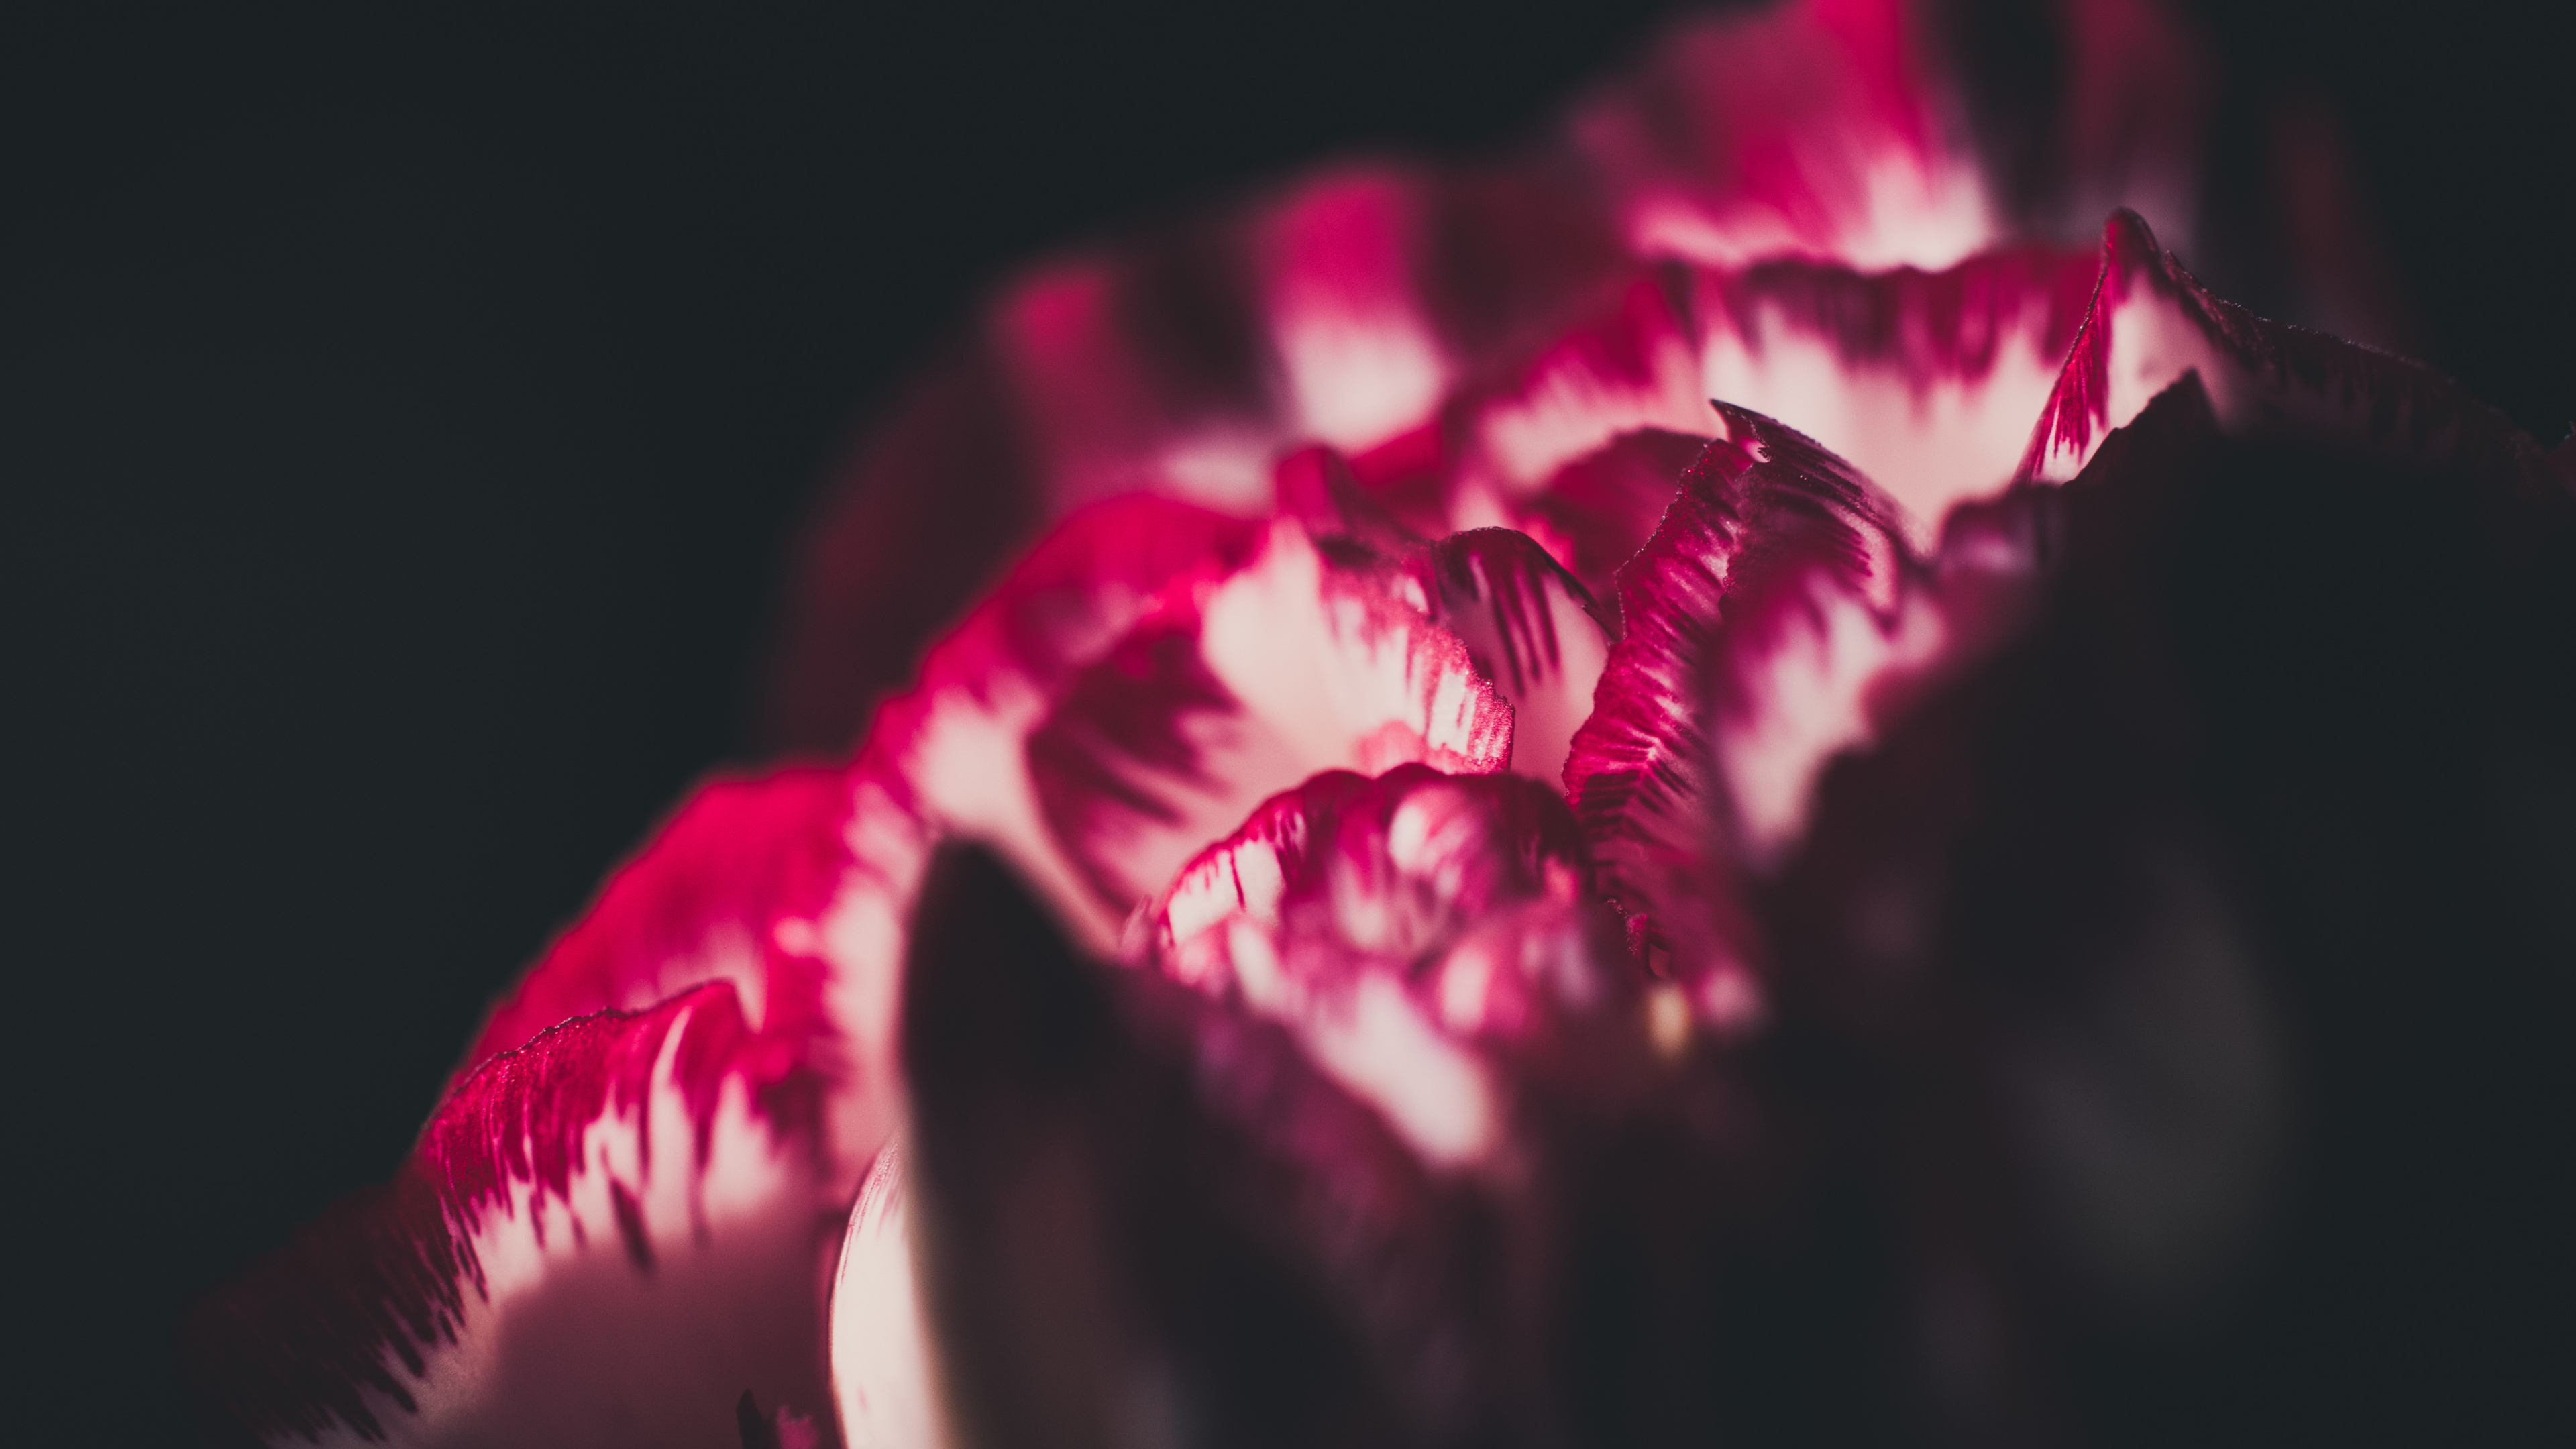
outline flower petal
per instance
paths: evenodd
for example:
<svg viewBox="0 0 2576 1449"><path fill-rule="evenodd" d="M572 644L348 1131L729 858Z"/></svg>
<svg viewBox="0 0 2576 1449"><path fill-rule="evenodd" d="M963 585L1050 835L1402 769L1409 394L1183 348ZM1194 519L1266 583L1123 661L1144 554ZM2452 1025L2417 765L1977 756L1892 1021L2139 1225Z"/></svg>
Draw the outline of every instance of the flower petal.
<svg viewBox="0 0 2576 1449"><path fill-rule="evenodd" d="M1771 953L1775 1041L1834 1091L1813 1096L1895 1221L1873 1230L1829 1229L1830 1262L1876 1265L1870 1295L1912 1314L1967 1309L1994 1353L1971 1364L1908 1351L1876 1372L1931 1386L1958 1422L2013 1423L2039 1403L2077 1439L2224 1422L2248 1438L2436 1436L2525 1416L2555 1369L2519 1351L2525 1312L2546 1299L2527 1267L2559 1235L2565 1196L2532 1193L2529 1144L2555 1129L2541 1064L2553 1063L2571 924L2540 876L2576 856L2575 692L2576 496L2534 482L2513 450L2418 453L2397 412L2390 435L2301 436L2295 408L2239 434L2193 372L2107 435L2067 486L2017 495L2046 505L2048 570L2034 610L2004 646L1946 680L1821 774L1802 837L1745 897ZM2356 1265L2413 1262L2438 1291L2398 1290Z"/></svg>
<svg viewBox="0 0 2576 1449"><path fill-rule="evenodd" d="M2024 247L1981 253L1938 273L1906 269L1866 275L1824 263L1778 262L1739 272L1702 271L1694 278L1700 384L1706 396L1790 423L1868 476L1902 506L1909 542L1928 553L1952 507L1996 494L2012 479L2031 418L2054 386L2100 270L2093 252Z"/></svg>
<svg viewBox="0 0 2576 1449"><path fill-rule="evenodd" d="M1992 242L1998 230L1976 158L1948 129L1912 5L1864 2L1856 4L1793 4L1758 14L1714 16L1675 26L1640 77L1600 98L1575 119L1580 144L1612 183L1632 251L1725 265L1781 254L1850 259L1863 266L1946 265Z"/></svg>
<svg viewBox="0 0 2576 1449"><path fill-rule="evenodd" d="M2109 431L2127 422L2188 373L2197 375L2221 427L2232 435L2301 438L2361 450L2411 466L2461 465L2481 472L2499 469L2537 480L2544 467L2537 446L2495 410L2423 365L2255 315L2206 291L2155 238L2138 215L2122 210L2106 223L2098 282L2082 327L2026 449L2018 476L2059 482L2081 472Z"/></svg>
<svg viewBox="0 0 2576 1449"><path fill-rule="evenodd" d="M1510 1425L1652 1418L1618 1380L1665 1366L1663 1300L1699 1291L1661 1279L1657 1222L1690 1177L1633 1150L1652 1133L1619 1114L1647 1110L1653 1054L1626 1051L1626 1096L1571 1072L1587 1088L1513 1114L1512 1149L1492 1171L1437 1168L1380 1095L1319 1019L1292 1027L1144 971L1104 971L1078 959L989 857L955 851L933 867L910 969L904 1038L915 1111L908 1208L946 1409L963 1445L1119 1442L1472 1442L1506 1436ZM1634 998L1607 993L1559 1018L1568 1031L1642 1039ZM1412 1000L1388 975L1365 972L1345 1000L1358 1038ZM1640 1271L1638 1295L1609 1303L1567 1300L1602 1253ZM1479 780L1469 792L1563 817L1556 801L1525 783ZM1429 1025L1424 1041L1488 1069L1499 1061ZM1314 786L1317 799L1403 794L1347 779ZM1412 795L1454 785L1411 771ZM835 1301L836 1323L877 1309Z"/></svg>
<svg viewBox="0 0 2576 1449"><path fill-rule="evenodd" d="M1030 737L1071 689L1172 592L1190 595L1232 575L1258 547L1260 526L1187 504L1148 495L1130 495L1078 510L1032 549L962 624L928 653L914 688L884 703L871 728L861 760L901 793L907 808L934 830L978 838L1004 851L1026 876L1040 883L1063 916L1093 941L1113 941L1121 916L1101 909L1043 819L1027 756Z"/></svg>
<svg viewBox="0 0 2576 1449"><path fill-rule="evenodd" d="M1485 528L1454 534L1416 556L1409 565L1433 618L1459 635L1476 666L1511 705L1514 725L1510 770L1560 790L1571 736L1593 708L1595 690L1610 644L1587 590L1530 538L1511 529Z"/></svg>
<svg viewBox="0 0 2576 1449"><path fill-rule="evenodd" d="M1300 524L1285 519L1271 527L1257 556L1223 583L1172 590L1113 650L1075 677L1027 745L1040 811L1104 911L1121 915L1156 891L1191 854L1229 829L1267 795L1325 769L1379 770L1410 760L1477 774L1505 768L1512 753L1512 708L1477 668L1465 644L1426 615L1398 574L1371 559L1346 566L1324 555Z"/></svg>
<svg viewBox="0 0 2576 1449"><path fill-rule="evenodd" d="M880 1153L852 1212L832 1285L829 1313L829 1346L834 1396L849 1449L943 1449L954 1442L933 1372L932 1348L922 1306L906 1151L899 1137Z"/></svg>
<svg viewBox="0 0 2576 1449"><path fill-rule="evenodd" d="M823 1082L823 1142L832 1152L823 1190L826 1199L844 1199L891 1126L895 1100L890 1038L902 919L926 849L919 828L868 772L793 766L764 776L712 781L691 795L638 854L612 874L596 899L495 1008L466 1055L459 1079L559 1023L604 1011L640 1011L705 981L730 982L752 1038L788 1059L810 1063Z"/></svg>
<svg viewBox="0 0 2576 1449"><path fill-rule="evenodd" d="M1575 736L1565 774L1571 798L1600 865L1605 893L1640 925L1651 960L1690 991L1695 1013L1714 1024L1733 1024L1751 1006L1751 983L1727 922L1709 823L1723 796L1705 691L1709 658L1745 563L1778 558L1823 566L1862 596L1882 605L1892 599L1895 571L1905 552L1891 503L1810 441L1768 420L1721 407L1734 440L1713 443L1683 479L1680 491L1648 545L1620 571L1624 631L1601 678L1595 711Z"/></svg>
<svg viewBox="0 0 2576 1449"><path fill-rule="evenodd" d="M1710 443L1705 424L1695 419L1692 432L1643 427L1615 434L1603 445L1570 461L1549 478L1520 521L1523 529L1549 549L1582 583L1613 625L1617 622L1616 572L1646 544L1673 499L1680 480Z"/></svg>
<svg viewBox="0 0 2576 1449"><path fill-rule="evenodd" d="M1614 942L1602 960L1619 980L1600 979L1583 961L1568 962L1564 979L1526 980L1520 973L1546 967L1546 958L1517 959L1455 949L1482 926L1531 905L1578 917L1592 893L1590 864L1577 823L1549 791L1512 776L1454 777L1408 764L1372 779L1340 771L1321 774L1263 803L1237 831L1201 852L1138 919L1128 952L1165 976L1299 1026L1308 1022L1317 1004L1374 971L1389 973L1415 995L1425 1020L1464 1041L1530 1018L1526 997L1560 989L1585 1000L1613 994L1625 980L1626 952Z"/></svg>
<svg viewBox="0 0 2576 1449"><path fill-rule="evenodd" d="M225 1430L255 1442L667 1445L688 1449L731 1440L742 1395L802 1412L819 1409L826 1391L814 1290L818 1236L837 1216L818 1209L830 1156L822 1135L824 1082L811 1060L753 1029L730 982L710 982L640 1014L609 1012L568 1022L469 1071L448 1094L392 1182L342 1202L284 1252L204 1305L191 1333L194 1367Z"/></svg>
<svg viewBox="0 0 2576 1449"><path fill-rule="evenodd" d="M1950 507L2005 488L2027 443L2029 419L2049 398L2101 270L2094 253L2021 248L1979 254L1938 273L1905 268L1866 275L1832 263L1771 262L1739 270L1667 266L1640 273L1617 299L1469 405L1471 443L1460 486L1492 493L1506 515L1553 518L1558 484L1586 487L1583 459L1635 429L1704 437L1713 429L1703 401L1712 398L1789 421L1859 467L1901 503L1907 534L1917 550L1929 550Z"/></svg>
<svg viewBox="0 0 2576 1449"><path fill-rule="evenodd" d="M2122 202L2181 216L2191 204L2207 69L2192 36L2158 5L2102 0L2007 12L2018 55L2041 50L2052 82L2043 114L2014 115L1985 140L2002 155L1985 156L1959 123L1975 101L1945 65L1945 41L1971 67L1989 58L1971 29L1988 18L1974 6L1936 7L1899 0L1812 0L1751 14L1721 14L1680 22L1663 38L1646 68L1577 112L1573 134L1609 184L1632 252L1728 267L1776 255L1840 260L1864 268L1945 267L2008 236L2070 215L2086 219Z"/></svg>

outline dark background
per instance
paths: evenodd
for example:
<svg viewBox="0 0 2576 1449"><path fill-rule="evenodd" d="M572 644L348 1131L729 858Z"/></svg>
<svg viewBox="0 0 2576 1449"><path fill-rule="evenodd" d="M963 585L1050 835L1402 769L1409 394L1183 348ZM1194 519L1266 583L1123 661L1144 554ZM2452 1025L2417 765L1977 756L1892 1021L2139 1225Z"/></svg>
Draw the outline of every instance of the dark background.
<svg viewBox="0 0 2576 1449"><path fill-rule="evenodd" d="M5 21L0 530L7 593L6 954L13 1091L9 1153L21 1402L113 1441L185 1439L167 1342L185 1300L399 1157L485 1003L696 774L758 753L752 689L787 538L856 428L1005 266L1118 221L1182 206L1348 147L1491 148L1538 127L1569 87L1636 47L1663 6L1588 3L1546 20L1485 6L1375 3L1229 11L1102 4L1037 12L855 5L782 14L604 8L476 17L447 6L217 16L90 7ZM2284 98L2338 119L2402 339L2554 443L2576 403L2566 8L2449 4L2375 14L2317 0L2203 6L2223 56L2221 192L2261 215L2265 122Z"/></svg>

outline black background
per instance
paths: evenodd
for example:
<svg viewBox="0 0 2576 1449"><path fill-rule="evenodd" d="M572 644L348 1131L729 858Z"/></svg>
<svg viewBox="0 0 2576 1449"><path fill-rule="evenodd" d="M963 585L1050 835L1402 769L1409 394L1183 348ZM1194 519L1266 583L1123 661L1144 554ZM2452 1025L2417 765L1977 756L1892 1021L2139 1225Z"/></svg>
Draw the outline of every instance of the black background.
<svg viewBox="0 0 2576 1449"><path fill-rule="evenodd" d="M1119 221L1187 205L1351 146L1490 148L1539 127L1568 88L1636 47L1663 6L1591 3L1545 18L1485 6L1376 4L1226 10L1098 5L1035 12L854 5L782 13L604 7L481 17L448 7L14 12L6 33L1 538L6 554L8 1197L35 1208L11 1235L22 1403L114 1441L185 1438L168 1341L185 1300L399 1157L486 1001L696 774L758 753L752 690L786 539L855 427L1006 266ZM2377 15L2317 0L2203 6L2224 60L2222 189L2260 196L2259 121L2282 96L2308 96L2340 117L2412 345L2553 442L2576 403L2576 280L2565 10L2452 4Z"/></svg>

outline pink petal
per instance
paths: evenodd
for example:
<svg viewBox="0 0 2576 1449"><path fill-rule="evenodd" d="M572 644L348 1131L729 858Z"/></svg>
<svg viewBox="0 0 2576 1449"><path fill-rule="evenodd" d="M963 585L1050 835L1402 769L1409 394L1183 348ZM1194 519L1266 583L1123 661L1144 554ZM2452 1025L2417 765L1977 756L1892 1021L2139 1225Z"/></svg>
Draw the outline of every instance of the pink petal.
<svg viewBox="0 0 2576 1449"><path fill-rule="evenodd" d="M1432 617L1458 635L1478 669L1510 703L1514 725L1510 770L1560 789L1569 745L1576 729L1592 711L1596 685L1607 658L1609 639L1588 592L1532 539L1511 529L1485 528L1454 534L1416 556L1409 565Z"/></svg>
<svg viewBox="0 0 2576 1449"><path fill-rule="evenodd" d="M2018 473L2025 478L2059 481L2080 473L2110 431L2127 423L2186 374L2196 374L2222 428L2232 435L2287 437L2329 442L2417 466L2501 466L2529 475L2542 466L2536 446L2499 413L2423 365L2255 315L2206 291L2155 238L2138 215L2123 210L2106 224L2097 286L2067 362L2030 438Z"/></svg>
<svg viewBox="0 0 2576 1449"><path fill-rule="evenodd" d="M1740 270L1667 266L1642 273L1608 306L1469 403L1461 488L1492 494L1503 513L1565 523L1595 522L1578 506L1569 520L1552 499L1559 484L1590 486L1585 460L1638 429L1700 437L1709 433L1708 398L1789 420L1877 480L1901 504L1908 537L1927 550L1952 506L1999 492L2013 478L2032 416L2053 389L2101 268L2093 254L2025 248L1980 254L1938 273L1902 268L1868 275L1831 263L1771 262ZM1601 556L1611 548L1576 536L1574 546Z"/></svg>
<svg viewBox="0 0 2576 1449"><path fill-rule="evenodd" d="M1696 335L1685 309L1687 278L1678 266L1638 269L1532 357L1459 400L1466 452L1459 464L1459 489L1507 518L1522 508L1539 486L1571 462L1634 430L1649 428L1704 434L1709 426L1696 365Z"/></svg>
<svg viewBox="0 0 2576 1449"><path fill-rule="evenodd" d="M1446 958L1485 923L1525 906L1544 905L1569 915L1592 896L1591 866L1572 815L1536 783L1510 776L1452 777L1409 764L1372 779L1339 771L1321 774L1263 803L1237 831L1200 852L1142 915L1131 934L1130 953L1180 982L1296 1023L1307 1019L1313 1001L1347 988L1370 970L1389 971L1418 995L1427 1019L1464 1040L1520 1017L1504 1000L1550 987L1516 978L1528 962L1495 962L1484 952L1452 971ZM1568 985L1578 994L1613 989L1588 977ZM1625 952L1614 948L1606 960L1624 968Z"/></svg>
<svg viewBox="0 0 2576 1449"><path fill-rule="evenodd" d="M1575 135L1614 188L1631 250L1724 265L1780 254L1846 259L1864 266L1947 265L1994 241L1997 228L1976 157L1946 126L1939 80L1923 62L1927 47L1912 7L1894 0L1793 4L1758 14L1713 16L1676 26L1641 75L1578 114Z"/></svg>
<svg viewBox="0 0 2576 1449"><path fill-rule="evenodd" d="M2011 154L1989 161L1959 124L1978 100L1949 70L1945 49L1975 44L1940 7L1889 0L1809 0L1753 14L1721 14L1677 23L1639 74L1609 88L1576 114L1574 136L1609 184L1632 252L1731 267L1769 256L1805 256L1874 269L1908 265L1937 268L2066 216L2089 218L2113 203L2147 206L2179 219L2191 204L2208 69L2194 38L2159 6L2134 0L2077 0L2025 23L2023 41L2050 45L2057 114L2024 117L2007 144L2046 137L2035 174Z"/></svg>
<svg viewBox="0 0 2576 1449"><path fill-rule="evenodd" d="M1028 762L1041 814L1089 887L1100 911L1121 914L1153 893L1189 855L1230 828L1263 798L1324 769L1375 771L1412 760L1476 774L1504 768L1512 755L1512 708L1478 670L1465 644L1430 618L1397 573L1373 561L1335 562L1292 520L1273 524L1255 558L1223 583L1172 589L1103 659L1080 672L1028 740Z"/></svg>
<svg viewBox="0 0 2576 1449"><path fill-rule="evenodd" d="M1615 434L1608 442L1562 466L1529 504L1519 526L1543 543L1579 579L1614 624L1617 617L1616 571L1644 546L1674 498L1679 480L1707 447L1712 423L1695 419L1692 432L1641 428Z"/></svg>
<svg viewBox="0 0 2576 1449"><path fill-rule="evenodd" d="M1280 511L1327 545L1400 562L1410 577L1407 591L1434 621L1457 634L1477 667L1511 706L1516 725L1511 770L1554 785L1561 780L1565 749L1575 726L1590 712L1594 687L1606 655L1606 631L1590 594L1531 538L1504 528L1475 529L1430 543L1393 517L1339 455L1317 446L1283 458L1276 482Z"/></svg>
<svg viewBox="0 0 2576 1449"><path fill-rule="evenodd" d="M1788 422L1852 464L1901 504L1909 543L1928 553L1952 507L1996 494L2013 478L2031 419L2054 387L2100 268L2091 252L2018 248L1979 254L1939 273L1903 269L1867 276L1833 265L1781 261L1738 273L1703 271L1694 275L1700 381L1706 396Z"/></svg>
<svg viewBox="0 0 2576 1449"><path fill-rule="evenodd" d="M1314 176L1265 207L1253 225L1271 331L1295 431L1339 448L1366 448L1417 425L1431 415L1449 385L1453 362L1418 295L1414 265L1419 233L1430 225L1430 193L1424 179L1389 168L1351 167Z"/></svg>
<svg viewBox="0 0 2576 1449"><path fill-rule="evenodd" d="M900 794L907 809L935 831L973 836L1004 850L1024 874L1043 883L1058 911L1096 942L1113 941L1120 917L1099 907L1043 820L1027 757L1029 738L1070 690L1171 592L1190 595L1231 576L1258 548L1260 527L1185 503L1133 494L1078 510L1031 550L961 625L928 652L915 687L883 704L871 729L861 761Z"/></svg>
<svg viewBox="0 0 2576 1449"><path fill-rule="evenodd" d="M1709 823L1723 796L1704 679L1742 567L1778 555L1821 564L1871 600L1888 601L1904 548L1891 504L1838 461L1792 431L1743 412L1720 410L1737 440L1713 443L1689 473L1651 541L1619 574L1624 631L1601 678L1594 713L1576 734L1564 778L1602 871L1604 892L1640 925L1651 962L1685 986L1701 1019L1731 1025L1751 1007L1751 981L1731 922Z"/></svg>
<svg viewBox="0 0 2576 1449"><path fill-rule="evenodd" d="M792 766L761 777L716 780L699 788L632 859L612 873L595 901L495 1008L467 1054L458 1079L561 1022L605 1011L641 1011L706 981L730 983L751 1039L786 1059L808 1063L821 1084L827 1197L846 1196L892 1124L894 1096L889 1040L901 918L925 849L917 826L867 773Z"/></svg>
<svg viewBox="0 0 2576 1449"><path fill-rule="evenodd" d="M258 1441L702 1446L732 1441L740 1398L809 1412L821 1408L825 1387L815 1289L816 1253L836 1216L823 1208L830 1155L823 1133L826 1082L812 1059L753 1028L729 983L708 983L638 1015L610 1012L568 1022L466 1073L444 1100L392 1182L343 1201L285 1251L202 1307L191 1354L221 1421Z"/></svg>

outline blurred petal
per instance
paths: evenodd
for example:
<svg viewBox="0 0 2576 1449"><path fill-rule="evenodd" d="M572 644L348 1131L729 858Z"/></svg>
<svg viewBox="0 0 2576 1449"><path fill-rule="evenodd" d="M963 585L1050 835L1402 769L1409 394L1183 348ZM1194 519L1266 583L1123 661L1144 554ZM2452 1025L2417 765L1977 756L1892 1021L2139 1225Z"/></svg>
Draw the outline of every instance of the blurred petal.
<svg viewBox="0 0 2576 1449"><path fill-rule="evenodd" d="M1710 425L1695 363L1695 334L1685 309L1688 283L1683 269L1670 265L1639 269L1576 323L1517 367L1460 400L1467 453L1461 463L1460 491L1491 498L1486 505L1507 518L1560 468L1630 431L1648 428L1705 435Z"/></svg>
<svg viewBox="0 0 2576 1449"><path fill-rule="evenodd" d="M899 1139L881 1152L850 1216L830 1299L829 1332L833 1390L848 1449L942 1449L952 1441L932 1367L932 1352L921 1299L905 1151Z"/></svg>
<svg viewBox="0 0 2576 1449"><path fill-rule="evenodd" d="M1694 276L1700 386L1705 396L1788 422L1860 470L1901 505L1909 543L1928 553L1953 506L1994 495L2012 479L2032 419L2054 386L2100 270L2094 253L2019 248L1979 254L1939 273L1903 269L1867 276L1838 266L1796 262L1771 263L1740 273L1703 271Z"/></svg>
<svg viewBox="0 0 2576 1449"><path fill-rule="evenodd" d="M1642 74L1581 110L1574 125L1581 145L1613 184L1631 250L1727 266L1778 253L1840 259L1862 266L1948 265L1995 240L1997 223L1973 149L1953 129L1912 7L1898 0L1791 4L1757 14L1712 16L1682 23L1666 36Z"/></svg>
<svg viewBox="0 0 2576 1449"><path fill-rule="evenodd" d="M1041 813L1103 910L1120 916L1155 892L1191 854L1239 822L1260 799L1324 769L1376 771L1411 760L1473 774L1503 769L1512 758L1512 711L1456 635L1434 621L1400 573L1370 558L1345 565L1321 552L1301 525L1282 519L1244 569L1221 582L1173 589L1105 657L1078 673L1028 742L1028 761Z"/></svg>
<svg viewBox="0 0 2576 1449"><path fill-rule="evenodd" d="M1603 445L1561 466L1531 502L1519 525L1546 546L1584 585L1609 620L1617 624L1616 573L1648 540L1673 499L1683 475L1709 445L1708 423L1695 419L1689 432L1647 427L1618 433Z"/></svg>
<svg viewBox="0 0 2576 1449"><path fill-rule="evenodd" d="M190 1354L225 1432L251 1442L705 1447L733 1440L741 1396L800 1411L819 1410L826 1394L815 1288L817 1234L838 1216L817 1207L829 1155L820 1135L823 1083L810 1060L751 1029L730 983L714 982L637 1015L609 1012L568 1022L466 1073L432 1116L411 1156L389 1184L343 1201L278 1256L201 1307Z"/></svg>
<svg viewBox="0 0 2576 1449"><path fill-rule="evenodd" d="M1938 7L1897 0L1809 0L1758 11L1693 18L1674 25L1643 69L1577 111L1577 142L1608 182L1631 251L1731 268L1763 257L1800 256L1871 268L1944 267L2010 236L2096 215L2116 204L2147 206L2183 225L2191 199L2208 71L2196 39L2164 8L2137 0L2079 0L2033 8L1971 3ZM2016 89L1998 114L1990 32L2008 33L2017 56L2037 47L2039 83Z"/></svg>
<svg viewBox="0 0 2576 1449"><path fill-rule="evenodd" d="M1633 995L1537 993L1557 1017L1554 1032L1451 1035L1394 975L1362 969L1286 1023L1141 971L1111 972L1079 960L990 859L958 851L934 866L912 959L904 1036L916 1111L909 1205L941 1383L960 1444L1472 1442L1506 1435L1510 1425L1580 1423L1604 1396L1588 1390L1632 1365L1625 1347L1652 1311L1633 1299L1622 1322L1597 1323L1566 1299L1570 1266L1592 1252L1642 1249L1631 1159L1612 1146L1655 1066ZM1628 1066L1559 1096L1540 1078L1492 1123L1508 1150L1477 1165L1438 1166L1365 1063L1373 1033L1400 1019L1417 1026L1406 1061L1437 1077L1442 1059L1500 1078L1506 1043L1614 1037L1634 1049L1586 1057ZM1343 824L1378 839L1377 820L1458 785L1477 800L1563 816L1551 796L1518 781L1443 782L1417 769L1400 782L1318 781L1305 795L1354 805ZM1383 839L1373 877L1397 883ZM1473 806L1451 822L1501 820Z"/></svg>
<svg viewBox="0 0 2576 1449"><path fill-rule="evenodd" d="M877 700L910 678L925 640L960 615L1009 558L1057 510L1014 422L1005 379L989 348L971 343L953 348L904 393L824 491L799 536L767 698L769 743L782 750L835 756L855 742Z"/></svg>

